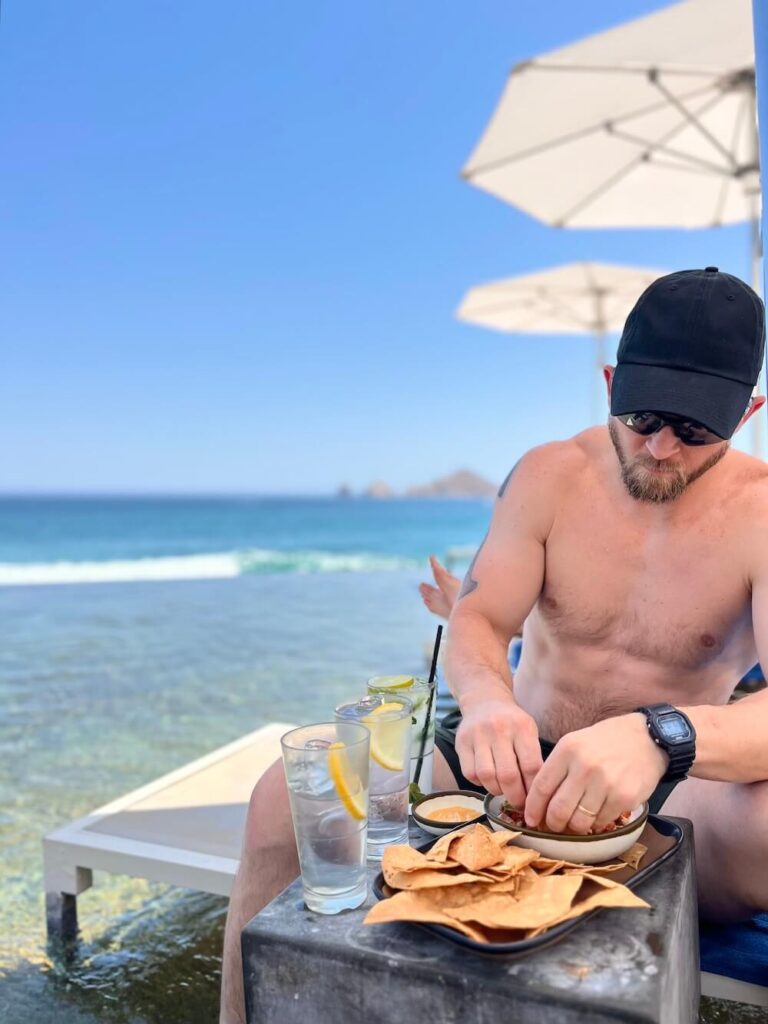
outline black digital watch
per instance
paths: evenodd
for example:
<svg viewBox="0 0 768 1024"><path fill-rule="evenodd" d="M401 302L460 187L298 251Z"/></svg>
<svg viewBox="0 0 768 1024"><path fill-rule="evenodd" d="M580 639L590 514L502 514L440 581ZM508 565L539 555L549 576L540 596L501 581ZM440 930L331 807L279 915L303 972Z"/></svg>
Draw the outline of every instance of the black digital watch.
<svg viewBox="0 0 768 1024"><path fill-rule="evenodd" d="M652 740L668 755L669 763L666 771L660 782L676 782L686 778L696 756L696 733L690 719L681 711L668 704L659 703L638 707L634 711L643 713L646 717L648 730Z"/></svg>

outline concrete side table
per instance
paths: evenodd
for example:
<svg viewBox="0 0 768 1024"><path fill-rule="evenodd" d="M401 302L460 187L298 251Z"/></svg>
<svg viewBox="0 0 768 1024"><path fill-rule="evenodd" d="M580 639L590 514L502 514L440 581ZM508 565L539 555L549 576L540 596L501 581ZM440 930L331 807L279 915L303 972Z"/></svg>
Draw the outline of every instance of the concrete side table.
<svg viewBox="0 0 768 1024"><path fill-rule="evenodd" d="M290 886L247 925L242 934L245 990L249 1024L339 1024L344 1021L372 1024L400 1024L404 1021L450 1024L605 1024L616 1021L691 1024L697 1020L699 999L698 931L691 823L680 820L685 833L683 845L638 891L654 910L606 910L557 943L516 960L480 956L410 925L362 926L362 917L375 899L371 894L364 907L331 918L313 914L304 907L299 881Z"/></svg>

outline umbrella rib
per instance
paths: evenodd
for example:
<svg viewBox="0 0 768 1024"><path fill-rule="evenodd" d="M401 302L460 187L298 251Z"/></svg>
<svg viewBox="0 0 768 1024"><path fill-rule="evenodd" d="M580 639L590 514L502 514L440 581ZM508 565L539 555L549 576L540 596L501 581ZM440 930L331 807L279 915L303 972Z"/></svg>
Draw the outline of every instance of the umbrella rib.
<svg viewBox="0 0 768 1024"><path fill-rule="evenodd" d="M589 321L584 319L577 313L559 295L549 294L540 296L543 305L557 315L562 315L565 319L569 319L578 324L587 330L593 330L593 324Z"/></svg>
<svg viewBox="0 0 768 1024"><path fill-rule="evenodd" d="M670 104L676 108L689 123L695 129L727 160L733 170L737 170L737 164L733 156L712 133L708 131L694 113L660 82L658 74L649 74L649 79L652 85L667 99Z"/></svg>
<svg viewBox="0 0 768 1024"><path fill-rule="evenodd" d="M611 134L619 138L642 147L648 153L661 153L678 158L704 171L721 176L732 176L732 169L728 167L723 167L673 148L626 132L613 130Z"/></svg>
<svg viewBox="0 0 768 1024"><path fill-rule="evenodd" d="M561 226L566 224L568 220L584 209L607 192L616 184L633 171L640 163L648 161L645 153L640 153L590 193L584 197L554 223ZM686 127L686 122L682 121L671 129L656 142L657 146L665 143ZM717 96L702 107L698 113L702 113L717 101Z"/></svg>
<svg viewBox="0 0 768 1024"><path fill-rule="evenodd" d="M539 155L557 147L565 145L605 130L606 125L604 121L600 122L544 142L517 153L512 153L478 166L469 171L461 171L465 180L470 180L483 174L497 170L515 162ZM613 125L651 114L663 109L667 105L663 99L611 120ZM696 88L686 95L685 99L691 99L712 88L708 81L705 86ZM543 71L560 69L537 65ZM597 68L591 70L610 70ZM582 68L576 70L590 70ZM625 69L618 69L621 73ZM615 74L616 69L611 69Z"/></svg>

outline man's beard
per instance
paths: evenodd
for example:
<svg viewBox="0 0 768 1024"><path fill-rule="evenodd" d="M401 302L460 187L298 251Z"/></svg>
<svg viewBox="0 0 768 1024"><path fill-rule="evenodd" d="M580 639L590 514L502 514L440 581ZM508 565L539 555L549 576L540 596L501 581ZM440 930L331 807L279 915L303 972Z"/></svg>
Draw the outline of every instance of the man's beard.
<svg viewBox="0 0 768 1024"><path fill-rule="evenodd" d="M668 460L659 461L647 455L638 455L631 459L627 457L622 449L618 429L612 419L608 421L608 427L610 436L620 464L622 479L630 496L637 500L658 503L665 503L676 499L686 490L688 486L719 462L725 455L730 445L728 441L718 446L712 456L690 474L686 473L680 465L672 463ZM655 475L648 471L655 469L665 469L664 475Z"/></svg>

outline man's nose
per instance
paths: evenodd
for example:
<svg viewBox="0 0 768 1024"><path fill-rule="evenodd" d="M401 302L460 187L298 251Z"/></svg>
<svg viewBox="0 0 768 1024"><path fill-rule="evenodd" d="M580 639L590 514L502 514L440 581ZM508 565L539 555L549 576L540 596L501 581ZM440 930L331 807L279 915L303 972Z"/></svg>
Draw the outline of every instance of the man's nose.
<svg viewBox="0 0 768 1024"><path fill-rule="evenodd" d="M678 452L680 444L679 440L670 426L664 426L663 428L650 436L646 442L646 446L649 452L657 461L661 461L672 456Z"/></svg>

